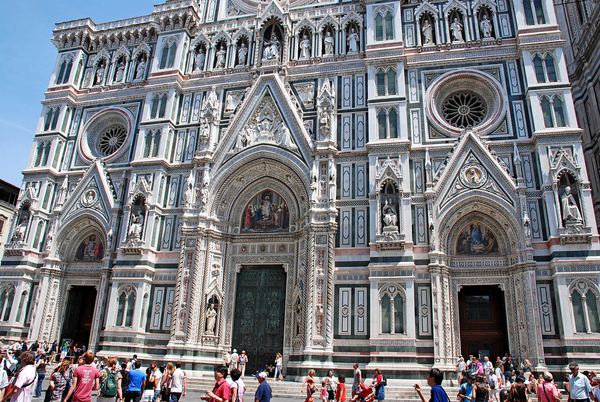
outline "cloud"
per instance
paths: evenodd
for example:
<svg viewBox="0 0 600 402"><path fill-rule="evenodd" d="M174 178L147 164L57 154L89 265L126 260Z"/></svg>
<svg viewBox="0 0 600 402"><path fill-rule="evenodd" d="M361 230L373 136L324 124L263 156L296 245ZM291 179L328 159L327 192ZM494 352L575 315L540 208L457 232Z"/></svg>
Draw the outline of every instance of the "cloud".
<svg viewBox="0 0 600 402"><path fill-rule="evenodd" d="M0 124L6 125L19 129L28 133L33 134L35 133L35 131L28 128L22 126L18 124L0 118Z"/></svg>

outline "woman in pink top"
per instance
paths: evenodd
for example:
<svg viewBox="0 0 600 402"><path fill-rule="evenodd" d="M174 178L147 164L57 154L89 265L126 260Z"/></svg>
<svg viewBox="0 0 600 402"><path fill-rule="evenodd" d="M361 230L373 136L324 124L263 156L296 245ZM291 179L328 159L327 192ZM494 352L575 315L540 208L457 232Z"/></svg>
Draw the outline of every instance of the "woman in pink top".
<svg viewBox="0 0 600 402"><path fill-rule="evenodd" d="M556 402L560 401L560 400L556 386L553 383L553 377L551 373L546 370L543 374L544 381L539 383L537 386L537 391L536 391L539 402Z"/></svg>
<svg viewBox="0 0 600 402"><path fill-rule="evenodd" d="M72 395L72 402L90 402L92 398L91 397L92 390L96 390L99 389L99 380L100 374L98 370L91 365L94 361L94 354L89 351L84 353L82 357L84 364L80 365L75 369L73 383L65 400L68 400Z"/></svg>

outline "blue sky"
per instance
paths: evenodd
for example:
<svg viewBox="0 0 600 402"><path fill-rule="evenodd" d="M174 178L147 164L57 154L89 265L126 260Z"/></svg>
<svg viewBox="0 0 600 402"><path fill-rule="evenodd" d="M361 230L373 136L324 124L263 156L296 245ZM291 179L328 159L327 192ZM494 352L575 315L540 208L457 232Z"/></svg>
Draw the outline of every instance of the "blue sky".
<svg viewBox="0 0 600 402"><path fill-rule="evenodd" d="M5 17L0 25L0 54L0 131L0 178L19 187L22 181L21 171L25 168L33 140L36 126L42 110L41 101L47 88L57 54L56 48L50 41L55 23L90 17L94 22L99 23L151 14L154 4L161 4L162 0L120 0L86 1L64 0L54 1L40 0L34 1L12 0L3 2L3 8Z"/></svg>

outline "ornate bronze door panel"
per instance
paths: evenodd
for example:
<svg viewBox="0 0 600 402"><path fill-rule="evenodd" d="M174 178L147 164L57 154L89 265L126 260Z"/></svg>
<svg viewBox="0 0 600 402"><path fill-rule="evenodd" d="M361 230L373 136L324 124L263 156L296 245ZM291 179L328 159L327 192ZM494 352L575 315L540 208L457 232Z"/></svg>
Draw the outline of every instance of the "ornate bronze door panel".
<svg viewBox="0 0 600 402"><path fill-rule="evenodd" d="M243 267L237 278L237 288L233 332L233 341L232 348L236 348L240 355L243 349L248 356L249 362L246 368L246 375L253 374L267 364L274 364L276 353L282 353L283 349L284 323L286 283L286 274L282 266L248 266Z"/></svg>

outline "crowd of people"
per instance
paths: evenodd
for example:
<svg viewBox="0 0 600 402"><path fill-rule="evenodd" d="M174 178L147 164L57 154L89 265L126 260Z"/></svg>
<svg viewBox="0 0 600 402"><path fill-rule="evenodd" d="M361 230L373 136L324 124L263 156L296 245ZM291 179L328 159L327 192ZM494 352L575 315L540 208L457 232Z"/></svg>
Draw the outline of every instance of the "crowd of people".
<svg viewBox="0 0 600 402"><path fill-rule="evenodd" d="M328 402L330 401L343 402L347 400L346 391L346 380L344 374L339 374L336 379L332 370L327 371L327 376L323 378L320 390L315 375L315 370L311 369L302 384L302 393L306 395L305 402L315 402L315 396L320 397L321 402ZM353 367L354 371L354 377L351 391L352 401L358 401L367 402L375 400L384 401L385 397L385 387L388 381L379 369L375 369L373 379L368 387L363 383L363 374L356 362Z"/></svg>

